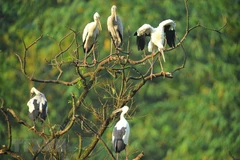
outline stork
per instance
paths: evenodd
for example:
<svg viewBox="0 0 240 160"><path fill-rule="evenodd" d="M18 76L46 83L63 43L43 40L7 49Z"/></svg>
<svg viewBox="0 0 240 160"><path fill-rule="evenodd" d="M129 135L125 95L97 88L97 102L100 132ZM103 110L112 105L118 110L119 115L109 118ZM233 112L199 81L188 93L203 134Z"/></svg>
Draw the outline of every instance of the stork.
<svg viewBox="0 0 240 160"><path fill-rule="evenodd" d="M145 38L146 36L150 36L150 40L148 44L148 52L152 52L153 53L157 51L159 51L161 54L164 62L165 62L165 58L163 50L164 50L164 41L166 36L167 44L171 47L175 47L175 29L176 25L174 21L170 19L169 19L161 22L157 28L155 28L148 24L143 24L134 34L134 36L137 36L137 42L138 50L143 50L145 46ZM162 71L163 71L163 69L162 64L160 60L160 55L158 55L158 57ZM152 76L152 72L151 70L151 74Z"/></svg>
<svg viewBox="0 0 240 160"><path fill-rule="evenodd" d="M111 37L111 49L110 58L112 55L112 43L114 44L115 48L119 48L118 49L121 47L123 40L123 26L120 18L117 14L116 12L117 8L114 4L111 8L111 15L108 17L107 22L107 27Z"/></svg>
<svg viewBox="0 0 240 160"><path fill-rule="evenodd" d="M125 118L124 116L127 112L129 109L128 105L114 111L113 113L115 114L122 111L121 116L120 114L120 119L116 124L113 130L112 135L112 141L114 150L117 154L117 160L118 158L118 153L125 149L125 153L126 151L126 146L128 143L129 136L130 132L130 128L129 124ZM127 158L127 153L126 155L126 160Z"/></svg>
<svg viewBox="0 0 240 160"><path fill-rule="evenodd" d="M99 33L102 29L100 21L100 16L98 12L96 12L93 17L94 21L87 24L84 29L82 36L83 46L83 50L85 54L84 60L83 63L85 66L86 62L87 53L93 48L93 53L94 63L96 63L95 53L94 51L94 47L98 37Z"/></svg>
<svg viewBox="0 0 240 160"><path fill-rule="evenodd" d="M33 125L32 129L35 129L35 121L38 120L43 124L43 123L47 116L47 112L48 108L47 99L46 99L44 94L39 91L34 87L32 87L30 93L32 98L28 101L27 105L29 109L29 117L33 120L34 126Z"/></svg>

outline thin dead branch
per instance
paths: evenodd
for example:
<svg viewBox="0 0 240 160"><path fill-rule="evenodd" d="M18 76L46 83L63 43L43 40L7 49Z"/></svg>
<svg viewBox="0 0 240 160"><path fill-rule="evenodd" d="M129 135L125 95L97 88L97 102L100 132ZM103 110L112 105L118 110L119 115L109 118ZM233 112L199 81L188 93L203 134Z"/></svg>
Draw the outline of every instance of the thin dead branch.
<svg viewBox="0 0 240 160"><path fill-rule="evenodd" d="M142 151L137 157L132 160L139 160L144 156L144 152Z"/></svg>

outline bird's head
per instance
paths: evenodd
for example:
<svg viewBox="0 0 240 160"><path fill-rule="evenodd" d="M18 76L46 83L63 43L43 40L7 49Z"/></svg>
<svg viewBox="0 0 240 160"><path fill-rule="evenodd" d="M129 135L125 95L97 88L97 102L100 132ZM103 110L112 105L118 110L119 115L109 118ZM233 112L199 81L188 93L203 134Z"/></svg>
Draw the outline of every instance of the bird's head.
<svg viewBox="0 0 240 160"><path fill-rule="evenodd" d="M98 12L97 11L94 15L94 19L97 23L99 29L101 32L102 29L100 21L100 16Z"/></svg>
<svg viewBox="0 0 240 160"><path fill-rule="evenodd" d="M34 87L32 87L30 91L30 98L32 98L35 94L35 92L36 88Z"/></svg>
<svg viewBox="0 0 240 160"><path fill-rule="evenodd" d="M111 12L114 17L115 21L117 21L117 16L116 12L117 8L114 4L111 9Z"/></svg>
<svg viewBox="0 0 240 160"><path fill-rule="evenodd" d="M32 87L30 91L30 98L31 98L36 95L40 93L35 87Z"/></svg>
<svg viewBox="0 0 240 160"><path fill-rule="evenodd" d="M129 109L129 107L128 106L124 106L124 107L117 109L114 111L112 112L115 114L119 112L122 112L124 115Z"/></svg>

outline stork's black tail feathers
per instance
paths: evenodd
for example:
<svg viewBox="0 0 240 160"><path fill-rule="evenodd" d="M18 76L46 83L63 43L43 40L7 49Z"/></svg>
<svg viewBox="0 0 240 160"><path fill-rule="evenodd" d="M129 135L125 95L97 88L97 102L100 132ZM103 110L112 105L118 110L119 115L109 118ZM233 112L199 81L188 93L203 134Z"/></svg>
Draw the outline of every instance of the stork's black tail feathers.
<svg viewBox="0 0 240 160"><path fill-rule="evenodd" d="M121 151L125 149L126 145L122 139L115 139L113 144L114 150L116 153L120 153Z"/></svg>
<svg viewBox="0 0 240 160"><path fill-rule="evenodd" d="M138 51L139 50L143 50L145 46L145 35L138 36L137 35L137 31L136 33L135 31L134 36L137 36L137 37L136 41L137 40Z"/></svg>
<svg viewBox="0 0 240 160"><path fill-rule="evenodd" d="M167 45L168 43L169 47L175 47L175 30L168 30L166 33Z"/></svg>

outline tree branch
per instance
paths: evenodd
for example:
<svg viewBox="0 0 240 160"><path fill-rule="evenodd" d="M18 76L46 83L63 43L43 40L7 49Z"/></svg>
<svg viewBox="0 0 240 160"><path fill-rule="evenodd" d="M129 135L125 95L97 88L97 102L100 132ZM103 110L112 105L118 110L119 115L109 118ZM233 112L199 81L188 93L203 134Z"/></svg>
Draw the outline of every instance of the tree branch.
<svg viewBox="0 0 240 160"><path fill-rule="evenodd" d="M132 160L139 160L144 156L144 152L142 151L137 157Z"/></svg>
<svg viewBox="0 0 240 160"><path fill-rule="evenodd" d="M8 138L8 141L7 150L10 150L11 148L12 142L12 138L11 125L7 114L5 110L2 109L4 108L0 108L1 111L5 118L5 120L7 123Z"/></svg>

